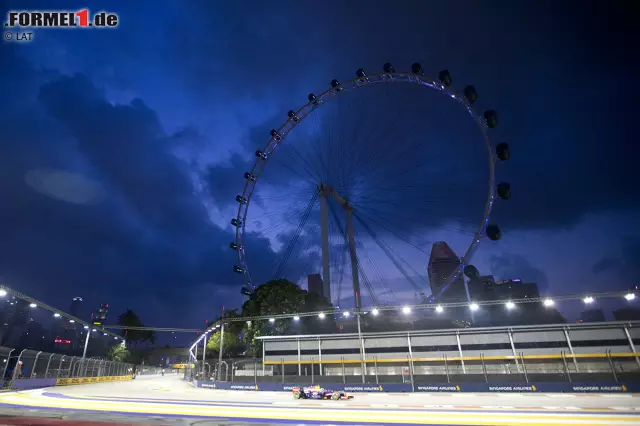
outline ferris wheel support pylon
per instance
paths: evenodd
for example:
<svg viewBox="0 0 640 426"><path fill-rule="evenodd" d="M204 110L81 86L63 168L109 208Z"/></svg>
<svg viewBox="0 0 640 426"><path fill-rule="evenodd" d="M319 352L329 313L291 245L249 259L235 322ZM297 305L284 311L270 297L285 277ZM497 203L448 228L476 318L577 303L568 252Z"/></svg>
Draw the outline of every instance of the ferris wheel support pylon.
<svg viewBox="0 0 640 426"><path fill-rule="evenodd" d="M329 242L328 221L327 194L322 185L321 184L319 189L321 224L322 264L323 274L322 278L323 282L323 293L328 302L331 303L331 288L330 286L331 282L329 260Z"/></svg>
<svg viewBox="0 0 640 426"><path fill-rule="evenodd" d="M318 187L321 200L321 225L323 264L323 272L329 282L330 277L328 257L328 234L327 197L332 196L342 206L346 213L346 223L348 244L350 256L351 271L354 295L355 307L355 312L359 342L359 347L361 359L361 369L362 383L366 382L365 372L366 372L365 352L361 329L361 302L358 263L356 249L354 225L353 224L353 206L349 204L348 200L343 197L334 190L331 186L321 183ZM323 289L326 284L323 276Z"/></svg>

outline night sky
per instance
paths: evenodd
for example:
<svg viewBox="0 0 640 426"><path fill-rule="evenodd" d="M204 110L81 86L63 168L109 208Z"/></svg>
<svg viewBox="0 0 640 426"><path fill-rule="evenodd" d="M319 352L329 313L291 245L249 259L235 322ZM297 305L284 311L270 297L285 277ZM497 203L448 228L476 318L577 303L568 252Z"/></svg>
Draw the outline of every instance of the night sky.
<svg viewBox="0 0 640 426"><path fill-rule="evenodd" d="M358 68L377 73L388 60L399 70L409 70L412 62L421 62L429 76L448 68L458 89L474 83L483 107L497 109L501 123L494 142L509 142L513 159L499 168L499 179L512 183L513 199L497 205L491 220L501 224L504 238L498 242L483 241L473 261L482 273L537 282L546 295L621 289L640 283L640 192L637 116L640 93L638 58L633 49L640 39L628 2L488 1L327 1L317 2L283 1L220 2L206 1L2 2L2 9L105 9L121 16L118 29L39 29L30 43L0 43L0 278L4 284L66 310L73 296L83 296L90 307L108 301L113 317L128 308L135 309L146 323L158 326L194 327L215 316L221 305L240 306L242 277L232 272L236 254L227 247L232 238L233 198L245 184L242 175L255 160L254 151L266 145L269 130L284 123L287 111L304 105L308 93L325 91L331 79L350 80ZM278 236L254 222L246 246L252 269L260 278L280 258ZM438 220L423 222L429 240L447 239L454 246L469 244ZM483 205L455 196L441 214L451 220ZM465 115L446 115L436 101L424 107L425 117L445 117L454 128ZM436 144L455 144L451 133L434 131L430 138ZM277 210L266 195L256 205L257 211ZM424 273L427 259L415 258L414 267ZM409 301L413 290L398 289L399 297ZM352 124L353 113L336 118ZM264 171L276 180L277 167ZM443 155L442 165L455 161ZM275 186L264 194L277 196ZM444 173L436 182L450 180Z"/></svg>

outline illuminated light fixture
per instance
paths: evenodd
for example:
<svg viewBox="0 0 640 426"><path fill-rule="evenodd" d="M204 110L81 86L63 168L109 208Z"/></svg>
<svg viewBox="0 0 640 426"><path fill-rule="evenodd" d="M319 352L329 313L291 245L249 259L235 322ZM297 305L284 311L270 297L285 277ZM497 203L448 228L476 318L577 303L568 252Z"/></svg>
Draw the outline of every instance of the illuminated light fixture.
<svg viewBox="0 0 640 426"><path fill-rule="evenodd" d="M29 305L32 309L33 308L37 307L37 304L33 303L29 303L31 304Z"/></svg>
<svg viewBox="0 0 640 426"><path fill-rule="evenodd" d="M249 320L247 321L246 322L247 325L251 325L252 322Z"/></svg>
<svg viewBox="0 0 640 426"><path fill-rule="evenodd" d="M89 328L86 324L84 327L84 329L88 329Z"/></svg>
<svg viewBox="0 0 640 426"><path fill-rule="evenodd" d="M546 307L550 307L554 305L554 301L550 299L546 299L543 301L543 305Z"/></svg>
<svg viewBox="0 0 640 426"><path fill-rule="evenodd" d="M118 340L118 337L114 337L114 340Z"/></svg>
<svg viewBox="0 0 640 426"><path fill-rule="evenodd" d="M584 298L583 301L586 304L590 304L594 302L594 298L590 296L588 296Z"/></svg>
<svg viewBox="0 0 640 426"><path fill-rule="evenodd" d="M106 331L105 333L103 333L104 336L108 336L107 335Z"/></svg>
<svg viewBox="0 0 640 426"><path fill-rule="evenodd" d="M93 332L97 332L96 331L95 327L94 329L92 329Z"/></svg>
<svg viewBox="0 0 640 426"><path fill-rule="evenodd" d="M473 303L469 305L469 307L471 311L475 311L479 309L479 305L477 303Z"/></svg>
<svg viewBox="0 0 640 426"><path fill-rule="evenodd" d="M635 299L636 297L635 293L629 293L624 296L624 297L627 301L631 301Z"/></svg>
<svg viewBox="0 0 640 426"><path fill-rule="evenodd" d="M326 315L325 314L321 312L321 314L320 312L318 316L320 319L324 319Z"/></svg>
<svg viewBox="0 0 640 426"><path fill-rule="evenodd" d="M442 313L444 310L442 306L437 306L435 309L436 313Z"/></svg>
<svg viewBox="0 0 640 426"><path fill-rule="evenodd" d="M405 314L407 314L411 313L411 308L409 306L405 306L402 308L402 312Z"/></svg>
<svg viewBox="0 0 640 426"><path fill-rule="evenodd" d="M53 314L53 316L57 318L60 317L60 314L56 312L56 313Z"/></svg>
<svg viewBox="0 0 640 426"><path fill-rule="evenodd" d="M71 341L66 339L64 339L56 338L55 340L54 338L54 343L61 344L71 344Z"/></svg>
<svg viewBox="0 0 640 426"><path fill-rule="evenodd" d="M270 323L274 323L275 322L275 318L270 318L269 321Z"/></svg>
<svg viewBox="0 0 640 426"><path fill-rule="evenodd" d="M297 321L301 318L298 316L294 316L293 319L295 321Z"/></svg>
<svg viewBox="0 0 640 426"><path fill-rule="evenodd" d="M344 312L343 315L345 317L349 317L350 313L347 311L348 312Z"/></svg>
<svg viewBox="0 0 640 426"><path fill-rule="evenodd" d="M372 315L377 316L379 313L378 309L376 308L375 308L371 311Z"/></svg>
<svg viewBox="0 0 640 426"><path fill-rule="evenodd" d="M69 319L69 323L75 323L75 321L71 319L70 321Z"/></svg>
<svg viewBox="0 0 640 426"><path fill-rule="evenodd" d="M3 289L0 289L0 297L5 297L7 295L7 291Z"/></svg>
<svg viewBox="0 0 640 426"><path fill-rule="evenodd" d="M511 310L515 308L515 304L513 302L509 301L505 304L506 309Z"/></svg>

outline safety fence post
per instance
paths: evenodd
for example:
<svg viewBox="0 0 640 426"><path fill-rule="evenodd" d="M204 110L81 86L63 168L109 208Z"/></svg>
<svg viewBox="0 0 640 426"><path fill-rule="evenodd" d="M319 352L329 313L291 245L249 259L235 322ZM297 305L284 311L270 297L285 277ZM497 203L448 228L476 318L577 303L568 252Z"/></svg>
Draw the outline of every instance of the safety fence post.
<svg viewBox="0 0 640 426"><path fill-rule="evenodd" d="M311 361L310 365L311 369L311 383L314 384L314 358L312 357L310 357L310 361Z"/></svg>
<svg viewBox="0 0 640 426"><path fill-rule="evenodd" d="M50 354L50 356L49 356L45 371L45 378L48 378L49 376L49 369L52 358L54 354Z"/></svg>
<svg viewBox="0 0 640 426"><path fill-rule="evenodd" d="M612 359L611 354L611 350L607 348L606 352L605 352L610 366L613 378L616 383L618 383L618 378L615 370L615 366Z"/></svg>
<svg viewBox="0 0 640 426"><path fill-rule="evenodd" d="M447 379L447 383L450 383L450 376L448 366L447 355L445 354L443 354L444 365L445 367L445 372Z"/></svg>
<svg viewBox="0 0 640 426"><path fill-rule="evenodd" d="M344 357L341 357L342 372L343 384L346 384L345 365L344 364Z"/></svg>
<svg viewBox="0 0 640 426"><path fill-rule="evenodd" d="M7 355L7 356L3 371L2 378L4 380L9 363L10 358L11 354L15 349L11 349Z"/></svg>
<svg viewBox="0 0 640 426"><path fill-rule="evenodd" d="M564 370L564 371L569 383L572 383L572 379L569 371L568 366L566 359L565 351L561 351L561 357L563 362Z"/></svg>
<svg viewBox="0 0 640 426"><path fill-rule="evenodd" d="M377 364L378 357L376 356L374 356L374 371L376 380L376 384L379 384L378 371L378 362Z"/></svg>
<svg viewBox="0 0 640 426"><path fill-rule="evenodd" d="M521 352L520 353L521 362L525 378L526 383L529 383L528 375L527 370L526 364L524 358L524 354L525 353Z"/></svg>
<svg viewBox="0 0 640 426"><path fill-rule="evenodd" d="M488 377L487 372L486 365L484 361L484 355L480 353L480 357L482 366L483 373L485 380L486 383L488 383Z"/></svg>

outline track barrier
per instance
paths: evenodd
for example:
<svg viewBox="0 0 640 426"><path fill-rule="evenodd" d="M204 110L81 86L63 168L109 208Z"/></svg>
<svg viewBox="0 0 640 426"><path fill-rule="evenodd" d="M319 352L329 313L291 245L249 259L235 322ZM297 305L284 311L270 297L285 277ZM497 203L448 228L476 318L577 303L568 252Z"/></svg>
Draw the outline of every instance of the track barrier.
<svg viewBox="0 0 640 426"><path fill-rule="evenodd" d="M395 384L367 384L357 385L338 383L324 383L320 385L322 388L341 390L354 393L393 393L426 392L435 393L439 392L454 393L474 392L479 393L636 393L640 392L640 382L624 383L578 383L543 382L539 383L463 383L459 384L445 383L441 384L413 385L409 383ZM313 386L309 384L287 384L267 383L249 384L224 382L202 381L193 380L194 386L202 388L224 390L257 391L281 391L290 392L294 387L307 386Z"/></svg>

